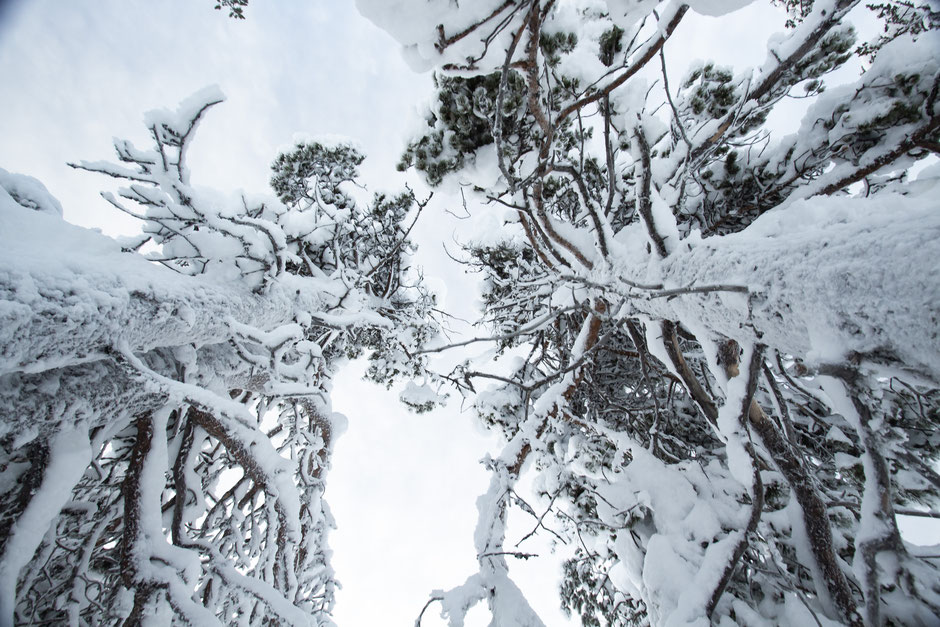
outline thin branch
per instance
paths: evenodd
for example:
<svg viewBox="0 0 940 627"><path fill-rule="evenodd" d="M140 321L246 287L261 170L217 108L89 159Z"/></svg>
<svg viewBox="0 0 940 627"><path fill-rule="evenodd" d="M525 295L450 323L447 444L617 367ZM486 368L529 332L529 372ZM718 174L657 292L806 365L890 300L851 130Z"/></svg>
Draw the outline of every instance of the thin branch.
<svg viewBox="0 0 940 627"><path fill-rule="evenodd" d="M623 84L643 68L662 47L678 26L688 9L688 5L683 4L677 10L665 28L652 44L647 44L647 50L617 78L607 85L595 92L578 100L561 110L557 117L558 121L564 120L567 116L580 109L601 99Z"/></svg>
<svg viewBox="0 0 940 627"><path fill-rule="evenodd" d="M425 604L419 614L415 622L414 627L421 627L421 623L423 616L425 612L432 603L436 601L442 601L444 597L437 595L432 595Z"/></svg>
<svg viewBox="0 0 940 627"><path fill-rule="evenodd" d="M417 355L441 352L461 347L480 342L502 342L523 335L536 332L550 321L573 311L584 310L584 305L578 304L552 311L538 319L522 327L511 333L497 336L479 337L472 338L464 341L452 343L440 347L424 349L412 353L412 355Z"/></svg>
<svg viewBox="0 0 940 627"><path fill-rule="evenodd" d="M503 4L498 7L488 16L450 37L446 37L443 24L438 25L438 40L435 44L435 48L441 53L449 46L464 38L514 4L516 0L506 0Z"/></svg>
<svg viewBox="0 0 940 627"><path fill-rule="evenodd" d="M640 182L637 188L637 207L642 218L648 234L657 254L662 260L669 256L664 237L658 231L652 212L652 178L651 151L643 130L639 126L634 129L634 136L639 150L641 167Z"/></svg>

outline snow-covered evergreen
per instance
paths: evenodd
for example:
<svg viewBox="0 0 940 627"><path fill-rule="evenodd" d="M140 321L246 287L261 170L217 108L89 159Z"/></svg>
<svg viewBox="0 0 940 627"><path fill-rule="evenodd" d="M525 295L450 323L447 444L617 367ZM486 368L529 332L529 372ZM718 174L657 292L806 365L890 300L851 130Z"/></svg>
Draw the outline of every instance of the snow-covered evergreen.
<svg viewBox="0 0 940 627"><path fill-rule="evenodd" d="M436 333L429 315L433 299L410 269L408 231L417 210L411 193L362 200L355 180L362 155L350 144L301 143L276 159L271 183L279 197L231 197L191 186L185 155L201 118L224 98L215 88L198 92L174 111L155 110L144 117L153 142L146 150L116 139L117 162L83 162L74 166L113 177L125 185L106 200L143 221L142 235L120 241L63 222L61 207L35 179L5 172L0 177L0 459L3 470L0 523L0 624L137 624L153 618L184 624L329 624L335 585L326 538L334 523L323 495L333 444L345 427L345 418L330 409L330 377L344 360L365 353L371 358L370 378L383 382L421 372L422 362L407 357Z"/></svg>
<svg viewBox="0 0 940 627"><path fill-rule="evenodd" d="M192 184L186 158L200 121L224 100L218 88L203 89L176 108L145 114L151 146L115 139L116 160L70 164L121 186L102 197L143 224L140 235L115 239L64 222L62 205L34 178L0 170L0 624L149 624L330 625L336 587L327 538L334 521L323 495L336 439L347 426L330 402L331 380L346 359L368 356L367 377L378 383L407 380L401 399L415 411L431 411L449 391L464 395L483 424L504 438L503 450L483 460L491 475L473 541L479 567L459 587L433 591L417 622L434 610L455 626L483 603L497 626L544 624L511 575L514 559L537 559L525 542L536 534L565 547L560 604L585 625L930 625L940 616L938 550L908 543L899 531L899 516L940 518L940 283L934 275L940 252L940 60L940 16L929 0L770 0L767 13L780 23L763 56L725 67L706 58L676 67L706 21L719 38L724 21L759 4L753 0L356 0L361 12L395 37L415 70L434 70L436 93L423 125L404 147L401 164L464 201L462 261L482 282L479 336L448 345L438 334L434 299L411 266L411 228L427 204L408 194L369 196L356 181L363 156L352 141L302 141L276 157L269 195L227 195ZM429 355L461 350L454 370L429 372ZM879 31L863 42L851 22L872 12ZM217 0L217 8L249 21L248 0ZM509 518L530 515L530 535L512 538ZM523 486L532 485L540 502L526 501Z"/></svg>
<svg viewBox="0 0 940 627"><path fill-rule="evenodd" d="M362 11L399 40L416 69L434 69L437 91L425 128L405 149L401 167L415 167L431 185L457 186L478 205L485 231L464 233L466 264L483 275L484 325L500 359L490 368L470 359L446 377L473 400L483 422L505 436L505 451L488 462L495 478L481 505L476 545L481 569L457 589L432 593L453 625L461 624L469 606L486 600L496 625L541 625L508 576L508 559L532 556L506 540L506 519L521 475L529 472L544 500L536 529L570 547L561 602L587 625L822 624L931 624L940 612L937 558L923 558L898 535L897 513L937 515L940 285L932 270L940 253L938 216L940 120L937 14L927 2L891 2L873 7L887 23L884 33L860 47L851 20L866 8L851 0L775 3L781 32L767 42L767 55L742 71L699 60L675 76L666 70L701 16L723 19L751 2L575 0L448 2L358 0ZM802 123L792 135L779 135L773 116L789 97L808 98ZM828 77L851 63L862 68L858 77L840 85Z"/></svg>

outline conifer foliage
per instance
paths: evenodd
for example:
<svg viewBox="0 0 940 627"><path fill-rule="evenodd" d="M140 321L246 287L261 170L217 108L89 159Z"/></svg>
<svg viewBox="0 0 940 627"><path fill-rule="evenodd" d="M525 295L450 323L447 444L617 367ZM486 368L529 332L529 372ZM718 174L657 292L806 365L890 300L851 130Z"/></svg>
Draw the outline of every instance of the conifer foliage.
<svg viewBox="0 0 940 627"><path fill-rule="evenodd" d="M346 424L330 407L330 381L344 360L366 355L372 380L423 379L402 398L416 410L429 411L448 389L467 397L482 422L506 440L501 453L484 461L493 478L478 504L477 569L457 588L433 592L428 604L457 626L475 604L486 603L496 625L543 625L510 574L512 559L533 559L524 542L536 533L566 547L559 603L585 625L927 625L940 616L940 563L935 552L904 541L898 516L940 518L940 337L940 284L931 272L939 258L940 20L928 1L771 0L780 29L748 70L706 60L672 66L704 16L719 22L759 0L358 0L361 11L401 41L415 66L435 71L436 92L423 129L404 148L400 168L418 170L432 187L461 191L469 213L500 216L501 229L464 234L463 262L482 279L481 336L449 346L439 341L434 299L410 265L412 226L425 205L410 193L368 196L356 181L363 156L351 143L303 142L275 158L271 183L275 196L226 196L192 184L186 158L200 121L224 99L215 88L145 117L150 147L115 139L116 160L71 164L120 182L104 199L141 222L142 234L117 241L63 222L61 205L33 178L0 171L0 624L330 625L336 585L326 538L334 523L324 496L334 443ZM482 344L497 363L470 357L448 372L427 372L428 354ZM506 537L509 512L532 515L534 530L522 539ZM861 42L851 21L869 8L884 28ZM803 103L795 133L778 133L780 114L794 98ZM248 0L216 0L215 7L241 19ZM536 487L538 503L520 497L523 477Z"/></svg>
<svg viewBox="0 0 940 627"><path fill-rule="evenodd" d="M345 419L330 409L330 378L343 360L365 354L371 358L370 377L383 383L421 370L421 362L406 358L435 333L429 313L434 301L409 269L408 229L417 210L412 194L377 195L367 204L356 200L358 167L364 158L353 146L303 142L274 161L272 185L278 197L229 197L192 186L185 158L199 122L223 95L210 88L183 102L176 111L156 110L145 117L153 145L143 150L124 140L114 141L118 162L81 162L74 167L111 176L125 185L105 199L143 222L142 235L120 243L62 222L58 207L36 180L4 173L2 202L4 261L0 290L3 297L0 460L3 469L0 569L2 624L136 625L152 619L195 625L330 624L335 585L326 538L334 523L323 495L335 438L344 430Z"/></svg>
<svg viewBox="0 0 940 627"><path fill-rule="evenodd" d="M424 133L411 140L402 160L440 187L458 186L485 211L505 215L502 233L466 236L465 262L483 277L483 340L506 358L493 370L469 360L446 377L474 402L482 421L505 436L505 451L487 463L493 474L475 536L480 569L463 586L431 596L454 625L478 602L487 603L496 625L542 624L509 577L511 559L532 556L506 536L506 515L516 505L535 516L535 529L569 547L560 602L586 625L774 624L929 625L940 613L939 562L901 539L896 515L938 516L938 282L924 270L936 262L939 220L929 196L939 190L936 166L940 121L937 21L928 3L891 2L873 7L886 22L884 33L860 46L851 20L866 8L851 0L777 3L780 31L746 71L700 60L677 75L669 66L704 15L723 19L751 2L497 0L458 4L439 0L390 11L379 1L363 2L363 11L400 41L415 64L435 68L437 90ZM771 120L779 105L794 97L807 99L798 132L781 136ZM515 487L523 474L532 473L542 508L521 502ZM829 78L850 62L862 70L846 84Z"/></svg>

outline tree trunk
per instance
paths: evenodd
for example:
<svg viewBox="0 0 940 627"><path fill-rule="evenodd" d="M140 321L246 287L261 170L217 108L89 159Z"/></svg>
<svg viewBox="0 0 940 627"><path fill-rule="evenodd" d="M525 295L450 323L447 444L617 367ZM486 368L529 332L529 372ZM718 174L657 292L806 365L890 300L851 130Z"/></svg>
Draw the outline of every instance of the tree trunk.
<svg viewBox="0 0 940 627"><path fill-rule="evenodd" d="M940 284L930 271L940 256L940 215L930 210L905 210L903 196L880 196L861 202L861 220L840 224L837 217L845 212L839 198L817 198L786 209L788 213L807 213L806 220L791 220L792 227L776 228L771 213L741 233L701 241L689 250L685 245L662 261L629 260L620 268L623 279L644 283L668 276L669 283L664 290L640 291L623 285L622 289L638 296L629 300L636 313L658 320L678 320L698 335L702 329L711 337L724 336L742 344L762 343L783 353L798 355L814 363L843 363L849 353L865 354L888 365L915 370L937 380L940 376ZM687 289L720 285L746 286L748 294L719 289L711 293L689 293ZM835 218L816 218L829 211Z"/></svg>

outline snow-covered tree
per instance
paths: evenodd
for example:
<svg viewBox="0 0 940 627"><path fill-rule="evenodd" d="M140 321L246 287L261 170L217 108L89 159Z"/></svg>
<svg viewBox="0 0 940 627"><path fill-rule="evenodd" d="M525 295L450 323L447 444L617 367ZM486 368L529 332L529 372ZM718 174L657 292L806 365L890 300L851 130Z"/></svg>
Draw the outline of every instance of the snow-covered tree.
<svg viewBox="0 0 940 627"><path fill-rule="evenodd" d="M940 284L933 271L940 251L940 222L935 199L940 189L940 64L937 14L928 2L886 2L874 7L887 24L878 39L859 45L850 18L867 10L853 0L777 1L780 29L752 70L734 70L704 60L670 76L670 63L703 15L721 18L751 3L746 0L520 0L387 2L359 0L362 11L399 40L416 68L434 68L437 91L424 132L408 144L401 167L415 167L431 185L456 185L504 221L501 231L467 237L466 264L483 275L484 336L472 341L488 342L502 358L495 370L471 360L446 376L473 399L481 419L506 437L504 452L488 462L493 474L475 537L480 569L461 587L432 594L455 626L473 605L486 600L497 625L541 625L509 575L508 558L530 556L506 541L506 516L513 503L538 517L536 527L573 546L561 592L563 606L590 625L774 624L931 625L940 613L938 558L904 542L898 531L898 513L938 517L939 476ZM802 123L792 135L776 133L778 106L791 97L805 97ZM545 502L542 515L520 500L515 484L528 470ZM852 63L861 68L856 78L840 85L829 74Z"/></svg>
<svg viewBox="0 0 940 627"><path fill-rule="evenodd" d="M223 97L211 88L183 102L176 111L156 110L145 117L153 145L143 150L124 140L115 140L118 163L82 162L73 166L116 178L125 186L103 198L143 222L142 235L117 241L63 222L61 207L35 179L0 171L0 464L0 624L136 625L155 618L176 624L211 625L329 624L335 584L326 539L334 523L323 495L335 438L344 430L345 419L330 408L330 378L345 359L368 354L371 379L385 383L421 370L421 362L408 358L436 333L429 315L434 300L409 268L409 230L421 208L410 193L362 201L363 191L355 182L363 156L350 144L301 143L275 160L271 183L278 197L227 197L192 185L185 157L200 119Z"/></svg>

